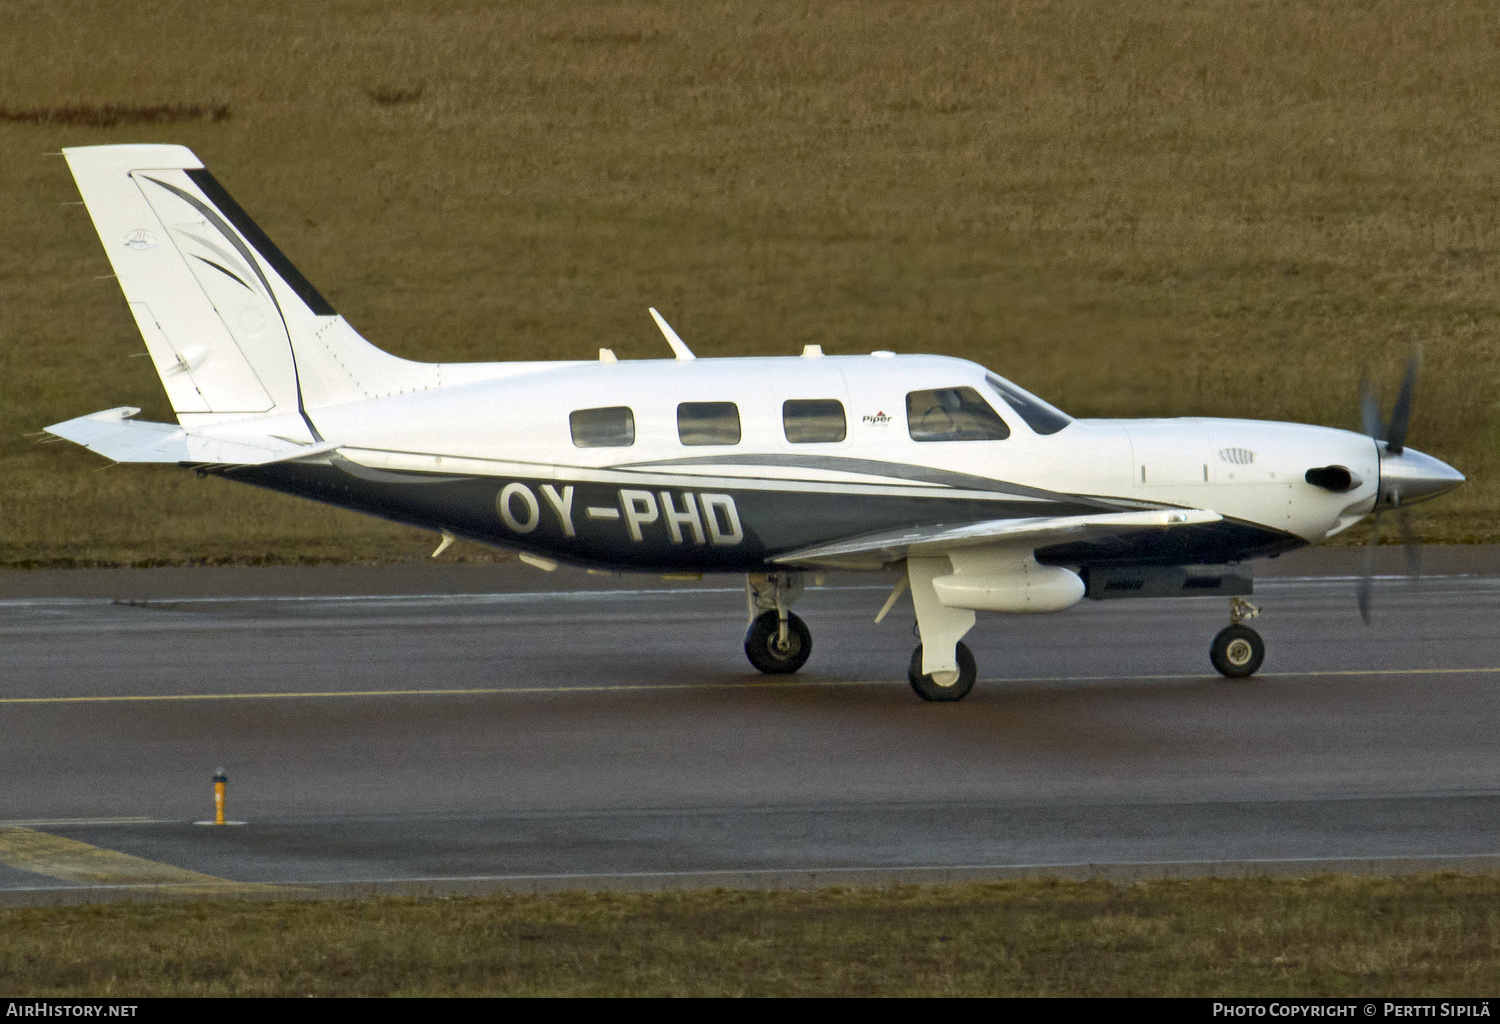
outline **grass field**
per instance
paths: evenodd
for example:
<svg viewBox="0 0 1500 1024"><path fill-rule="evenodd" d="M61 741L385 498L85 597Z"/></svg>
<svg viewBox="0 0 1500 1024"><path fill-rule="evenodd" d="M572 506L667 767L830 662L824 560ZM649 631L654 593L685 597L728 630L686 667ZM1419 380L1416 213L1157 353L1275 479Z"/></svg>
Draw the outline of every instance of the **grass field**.
<svg viewBox="0 0 1500 1024"><path fill-rule="evenodd" d="M894 889L377 900L270 904L227 901L0 910L0 990L14 996L270 995L1126 995L1221 996L1360 995L1494 995L1500 963L1500 878L1448 876L1403 879L1347 878L1159 881L1129 885L1048 880Z"/></svg>
<svg viewBox="0 0 1500 1024"><path fill-rule="evenodd" d="M0 16L0 480L0 565L421 558L433 537L174 470L109 468L89 453L23 436L53 421L125 403L170 416L103 255L57 150L66 145L167 140L189 144L339 309L377 345L425 360L587 357L606 344L627 358L666 354L644 308L656 304L701 355L792 353L814 341L830 352L927 351L976 358L1080 416L1214 414L1356 425L1356 382L1363 366L1392 387L1414 341L1427 355L1410 441L1467 472L1471 484L1415 517L1427 540L1500 540L1500 352L1500 8L1487 0L1322 3L1260 0L932 3L568 3L408 2L327 4L142 1L123 10L75 0L7 0Z"/></svg>

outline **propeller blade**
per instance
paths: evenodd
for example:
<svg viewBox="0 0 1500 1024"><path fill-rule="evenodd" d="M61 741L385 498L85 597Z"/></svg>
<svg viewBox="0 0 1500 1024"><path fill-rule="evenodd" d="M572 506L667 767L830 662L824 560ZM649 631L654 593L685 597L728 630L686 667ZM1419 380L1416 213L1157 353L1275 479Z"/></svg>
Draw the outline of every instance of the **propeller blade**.
<svg viewBox="0 0 1500 1024"><path fill-rule="evenodd" d="M1421 360L1420 347L1414 347L1398 397L1392 411L1391 419L1386 431L1387 450L1390 454L1399 455L1404 450L1410 418L1413 396Z"/></svg>
<svg viewBox="0 0 1500 1024"><path fill-rule="evenodd" d="M1410 522L1406 508L1400 505L1399 491L1395 496L1398 528L1404 545L1408 575L1414 578L1420 576L1421 569L1422 549Z"/></svg>
<svg viewBox="0 0 1500 1024"><path fill-rule="evenodd" d="M1368 627L1370 620L1375 547L1378 543L1380 519L1380 513L1376 511L1371 535L1366 543L1363 569L1357 590L1357 603L1362 620Z"/></svg>
<svg viewBox="0 0 1500 1024"><path fill-rule="evenodd" d="M1359 383L1361 428L1363 433L1376 440L1381 440L1383 434L1379 411L1379 403L1369 379L1367 375L1362 375Z"/></svg>

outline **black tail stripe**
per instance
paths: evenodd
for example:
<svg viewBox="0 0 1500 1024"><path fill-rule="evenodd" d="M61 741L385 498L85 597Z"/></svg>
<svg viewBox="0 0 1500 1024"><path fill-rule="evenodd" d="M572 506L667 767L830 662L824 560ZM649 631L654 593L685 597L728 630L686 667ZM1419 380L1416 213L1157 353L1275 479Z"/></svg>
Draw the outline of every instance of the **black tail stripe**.
<svg viewBox="0 0 1500 1024"><path fill-rule="evenodd" d="M337 315L332 306L302 274L207 170L201 168L186 170L188 176L310 309L316 315L325 316Z"/></svg>
<svg viewBox="0 0 1500 1024"><path fill-rule="evenodd" d="M233 280L240 284L248 290L255 291L250 285L236 274L227 268L216 262L207 258L193 254L196 259L205 264L219 271Z"/></svg>

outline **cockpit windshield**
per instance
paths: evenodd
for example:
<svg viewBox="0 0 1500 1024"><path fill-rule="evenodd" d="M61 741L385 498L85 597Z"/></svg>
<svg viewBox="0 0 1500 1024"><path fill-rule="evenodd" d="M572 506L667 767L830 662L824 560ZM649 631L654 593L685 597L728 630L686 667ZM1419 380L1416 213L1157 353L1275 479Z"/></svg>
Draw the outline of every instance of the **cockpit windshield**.
<svg viewBox="0 0 1500 1024"><path fill-rule="evenodd" d="M987 383L1025 422L1037 435L1048 435L1056 433L1073 421L1071 417L1016 385L991 373L986 378Z"/></svg>

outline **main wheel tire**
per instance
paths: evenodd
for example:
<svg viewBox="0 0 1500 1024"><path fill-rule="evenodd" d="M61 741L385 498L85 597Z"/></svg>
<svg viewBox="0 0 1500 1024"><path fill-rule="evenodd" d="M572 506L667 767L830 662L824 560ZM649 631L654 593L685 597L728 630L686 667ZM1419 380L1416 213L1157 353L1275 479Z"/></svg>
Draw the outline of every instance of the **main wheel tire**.
<svg viewBox="0 0 1500 1024"><path fill-rule="evenodd" d="M909 667L909 683L916 694L924 700L936 702L949 702L961 700L973 689L977 676L977 667L974 657L966 645L960 642L956 646L956 659L958 667L958 678L949 685L940 685L931 674L922 674L922 645L915 649Z"/></svg>
<svg viewBox="0 0 1500 1024"><path fill-rule="evenodd" d="M788 613L787 618L787 636L785 646L780 643L780 620L777 611L765 611L753 621L747 632L744 647L747 658L760 672L767 674L793 674L804 665L811 653L812 641L810 630L798 616Z"/></svg>
<svg viewBox="0 0 1500 1024"><path fill-rule="evenodd" d="M1255 630L1243 625L1235 624L1227 627L1218 633L1213 641L1210 652L1211 661L1217 671L1228 678L1244 678L1252 675L1261 667L1265 652L1263 640Z"/></svg>

